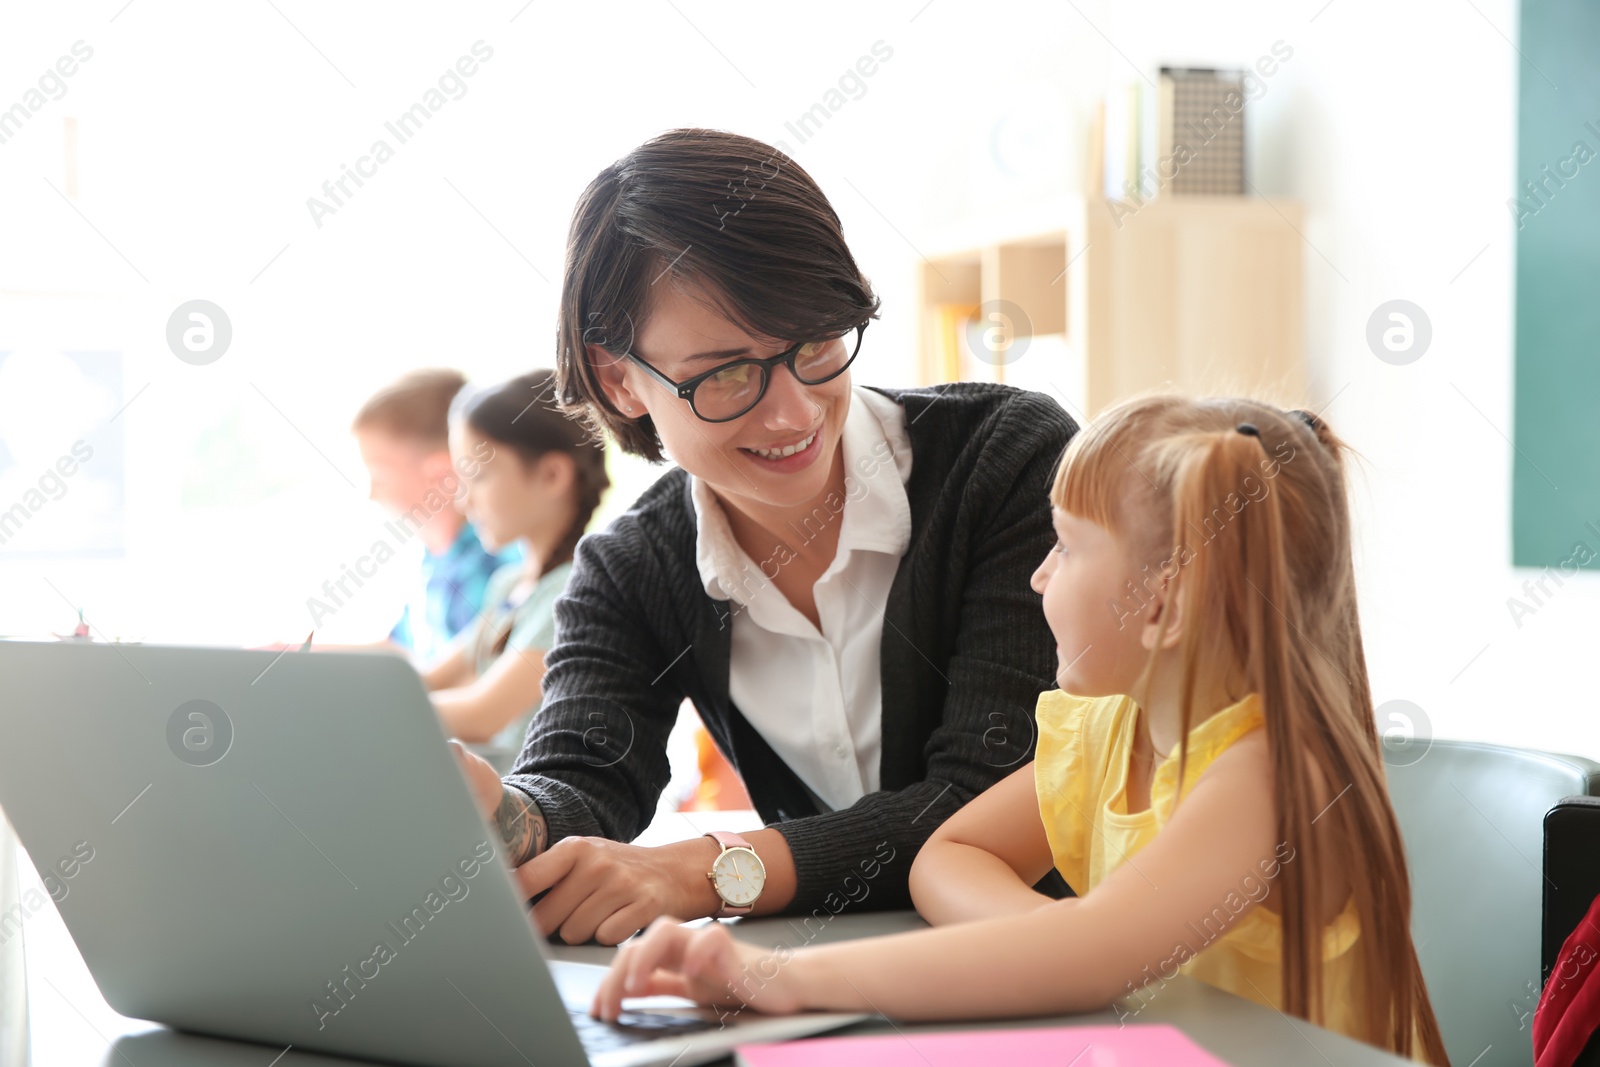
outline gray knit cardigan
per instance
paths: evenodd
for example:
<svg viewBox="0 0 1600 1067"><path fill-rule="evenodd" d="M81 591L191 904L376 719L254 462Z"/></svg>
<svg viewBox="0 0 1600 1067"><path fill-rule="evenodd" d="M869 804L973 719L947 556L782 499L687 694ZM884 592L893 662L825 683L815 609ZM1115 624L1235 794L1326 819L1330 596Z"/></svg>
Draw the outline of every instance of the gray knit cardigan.
<svg viewBox="0 0 1600 1067"><path fill-rule="evenodd" d="M1054 543L1047 495L1053 471L1077 424L1051 399L1036 393L984 382L913 389L876 389L904 406L913 459L908 492L912 536L889 592L881 646L882 707L881 788L843 810L827 811L751 725L729 697L731 601L708 597L697 568L695 515L686 471L672 469L607 528L582 538L566 590L556 603L557 638L548 653L543 702L507 782L531 795L547 818L550 842L575 834L630 841L650 823L670 774L665 743L684 697L692 700L714 741L737 769L762 819L785 835L797 870L797 890L788 912L837 912L849 901L864 909L911 907L907 877L914 855L936 827L971 798L1033 757L1036 697L1055 686L1055 646L1028 578Z"/></svg>

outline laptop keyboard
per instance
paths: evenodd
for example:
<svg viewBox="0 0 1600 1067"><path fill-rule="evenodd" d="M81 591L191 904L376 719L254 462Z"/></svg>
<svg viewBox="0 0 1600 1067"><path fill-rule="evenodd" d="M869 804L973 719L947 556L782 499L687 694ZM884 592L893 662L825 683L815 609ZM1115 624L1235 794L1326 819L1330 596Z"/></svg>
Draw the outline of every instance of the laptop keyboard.
<svg viewBox="0 0 1600 1067"><path fill-rule="evenodd" d="M651 1011L623 1011L615 1024L590 1017L587 1009L568 1005L568 1012L581 1043L588 1052L599 1052L716 1028L718 1024L710 1020Z"/></svg>

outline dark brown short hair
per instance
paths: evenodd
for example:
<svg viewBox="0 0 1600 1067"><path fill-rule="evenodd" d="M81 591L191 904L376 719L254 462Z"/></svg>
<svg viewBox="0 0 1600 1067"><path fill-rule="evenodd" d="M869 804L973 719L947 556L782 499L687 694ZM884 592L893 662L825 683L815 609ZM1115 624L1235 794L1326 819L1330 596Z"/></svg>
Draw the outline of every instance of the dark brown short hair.
<svg viewBox="0 0 1600 1067"><path fill-rule="evenodd" d="M434 368L409 372L372 395L360 408L352 424L353 431L378 430L442 449L448 447L448 415L452 401L465 384L466 378L461 372L453 369Z"/></svg>
<svg viewBox="0 0 1600 1067"><path fill-rule="evenodd" d="M627 418L607 399L586 349L594 344L622 356L651 311L655 283L685 281L699 284L727 317L755 336L790 342L846 331L877 316L880 302L844 242L838 217L813 179L788 155L760 141L727 132L689 128L662 133L602 170L578 199L569 233L558 321L557 371L561 404L599 432L609 431L624 451L657 462L663 458L660 439L649 417Z"/></svg>

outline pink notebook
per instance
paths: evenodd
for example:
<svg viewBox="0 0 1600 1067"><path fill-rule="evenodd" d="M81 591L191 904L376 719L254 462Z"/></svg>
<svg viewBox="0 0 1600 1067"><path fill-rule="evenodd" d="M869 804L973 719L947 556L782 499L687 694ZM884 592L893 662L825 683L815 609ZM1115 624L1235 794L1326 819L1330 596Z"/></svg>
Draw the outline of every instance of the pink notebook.
<svg viewBox="0 0 1600 1067"><path fill-rule="evenodd" d="M967 1067L974 1064L1003 1064L1010 1067L1227 1067L1170 1025L1149 1024L1123 1027L1101 1026L895 1034L854 1037L816 1038L773 1044L739 1046L735 1051L744 1067L807 1067L824 1062L829 1067Z"/></svg>

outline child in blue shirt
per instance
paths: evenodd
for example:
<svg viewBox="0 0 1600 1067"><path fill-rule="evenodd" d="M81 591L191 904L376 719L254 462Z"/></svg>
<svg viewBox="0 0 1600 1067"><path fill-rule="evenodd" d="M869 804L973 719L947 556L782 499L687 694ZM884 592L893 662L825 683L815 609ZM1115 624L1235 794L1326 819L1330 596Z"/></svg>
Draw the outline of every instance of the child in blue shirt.
<svg viewBox="0 0 1600 1067"><path fill-rule="evenodd" d="M421 577L388 639L408 651L419 665L434 661L446 652L453 638L474 622L484 604L489 579L496 569L517 556L496 554L484 547L474 529L453 504L461 482L450 455L448 419L449 407L466 382L464 376L456 370L430 369L410 372L374 394L359 410L351 426L371 479L370 498L397 516L395 523L421 537L424 547Z"/></svg>

